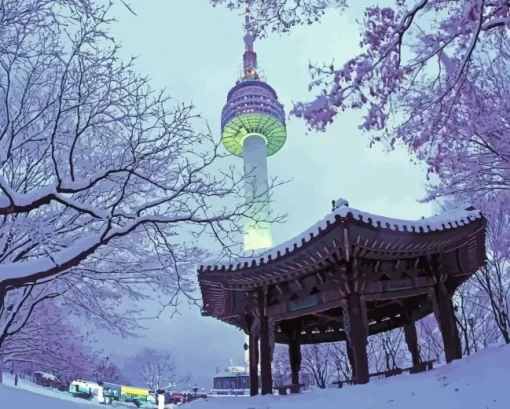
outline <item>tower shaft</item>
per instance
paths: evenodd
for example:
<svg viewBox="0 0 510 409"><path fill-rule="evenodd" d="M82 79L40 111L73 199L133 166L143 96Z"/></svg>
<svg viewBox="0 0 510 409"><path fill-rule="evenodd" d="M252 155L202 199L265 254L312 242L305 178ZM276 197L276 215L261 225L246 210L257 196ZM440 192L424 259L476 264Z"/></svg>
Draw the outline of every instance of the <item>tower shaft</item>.
<svg viewBox="0 0 510 409"><path fill-rule="evenodd" d="M269 248L273 245L272 240L271 227L268 221L270 214L269 193L267 163L267 154L266 139L261 135L253 134L246 137L243 143L243 156L245 180L244 184L246 199L251 205L250 209L245 220L244 245L244 250L255 250Z"/></svg>
<svg viewBox="0 0 510 409"><path fill-rule="evenodd" d="M270 213L268 185L267 156L275 155L283 146L287 137L284 108L273 88L261 80L257 72L258 64L254 44L256 33L253 25L250 21L250 10L251 0L247 0L247 7L245 19L244 51L243 56L243 73L241 77L227 95L227 101L222 111L221 121L222 139L225 148L232 154L243 158L245 178L244 184L246 199L250 207L245 218L243 242L245 251L266 249L273 247L271 227L268 222ZM249 348L245 354L245 363L249 367ZM245 342L249 345L249 339L246 335Z"/></svg>

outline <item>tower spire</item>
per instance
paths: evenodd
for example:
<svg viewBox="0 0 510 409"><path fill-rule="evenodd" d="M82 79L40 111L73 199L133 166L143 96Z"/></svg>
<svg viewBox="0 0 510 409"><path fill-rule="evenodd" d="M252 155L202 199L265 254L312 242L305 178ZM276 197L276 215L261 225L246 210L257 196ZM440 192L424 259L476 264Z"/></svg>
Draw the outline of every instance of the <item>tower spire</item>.
<svg viewBox="0 0 510 409"><path fill-rule="evenodd" d="M256 70L257 70L257 55L254 51L253 45L254 45L255 36L250 16L250 1L248 1L245 17L245 33L244 38L245 50L243 56L243 76L240 81L260 80Z"/></svg>

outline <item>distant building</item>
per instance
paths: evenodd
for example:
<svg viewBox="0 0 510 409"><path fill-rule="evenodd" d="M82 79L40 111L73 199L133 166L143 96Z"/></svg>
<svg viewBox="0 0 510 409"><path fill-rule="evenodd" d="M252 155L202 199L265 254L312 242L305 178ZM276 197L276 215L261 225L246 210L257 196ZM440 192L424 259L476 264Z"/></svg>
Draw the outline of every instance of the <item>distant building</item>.
<svg viewBox="0 0 510 409"><path fill-rule="evenodd" d="M213 390L219 392L223 391L226 393L232 391L243 391L249 389L249 374L244 367L238 366L230 366L223 371L217 370L214 378L213 379Z"/></svg>
<svg viewBox="0 0 510 409"><path fill-rule="evenodd" d="M61 388L62 384L54 375L39 371L38 371L34 373L34 383L41 386L53 388Z"/></svg>

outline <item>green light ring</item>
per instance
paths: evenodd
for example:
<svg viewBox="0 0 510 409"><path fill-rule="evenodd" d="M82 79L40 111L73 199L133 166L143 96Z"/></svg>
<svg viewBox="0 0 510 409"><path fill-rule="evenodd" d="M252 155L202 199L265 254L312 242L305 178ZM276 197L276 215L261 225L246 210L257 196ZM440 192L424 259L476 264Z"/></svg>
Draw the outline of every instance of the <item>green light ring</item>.
<svg viewBox="0 0 510 409"><path fill-rule="evenodd" d="M267 140L267 156L271 156L280 150L285 143L287 135L285 125L278 120L268 115L257 113L239 115L232 119L224 128L222 134L222 140L225 147L229 152L239 157L243 157L243 142L246 137L253 134L259 134Z"/></svg>
<svg viewBox="0 0 510 409"><path fill-rule="evenodd" d="M264 141L267 147L268 143L268 139L263 134L259 133L248 133L243 137L242 138L240 142L243 147L245 139L251 136L257 136L261 137Z"/></svg>

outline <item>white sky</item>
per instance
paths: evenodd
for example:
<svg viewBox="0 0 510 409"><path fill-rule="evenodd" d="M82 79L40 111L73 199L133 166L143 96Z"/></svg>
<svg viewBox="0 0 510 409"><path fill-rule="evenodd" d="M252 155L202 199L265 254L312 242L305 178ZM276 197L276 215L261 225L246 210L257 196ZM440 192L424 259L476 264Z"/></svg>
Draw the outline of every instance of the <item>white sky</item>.
<svg viewBox="0 0 510 409"><path fill-rule="evenodd" d="M274 240L276 244L287 240L305 230L331 210L331 200L343 197L358 209L386 216L407 219L417 219L431 214L431 206L417 203L424 194L424 170L413 165L405 151L398 151L386 156L380 147L368 148L368 137L361 134L357 127L361 121L359 112L349 112L339 117L325 134L307 133L303 122L295 117L288 120L288 140L283 149L268 160L268 175L293 180L274 192L273 209L278 213L288 213L287 224L274 226ZM138 17L119 8L114 33L124 46L122 54L139 56L137 67L139 71L149 75L155 88L166 88L177 100L194 102L219 139L220 115L228 91L235 83L239 72L243 49L242 17L222 8L212 8L207 0L131 0ZM342 62L358 53L359 33L355 20L360 12L351 8L343 15L332 12L318 25L296 29L291 35L256 42L255 47L267 80L275 89L288 112L292 102L311 99L307 89L309 81L308 62ZM210 387L215 366L226 367L231 357L238 365L243 363L243 337L241 333L211 318L202 318L198 311L183 311L181 317L158 320L144 339L129 341L129 345L119 348L115 339L115 348L105 345L105 349L128 355L144 344L172 349L177 356L181 369L196 373L199 386ZM363 0L356 6L361 7L372 2Z"/></svg>

